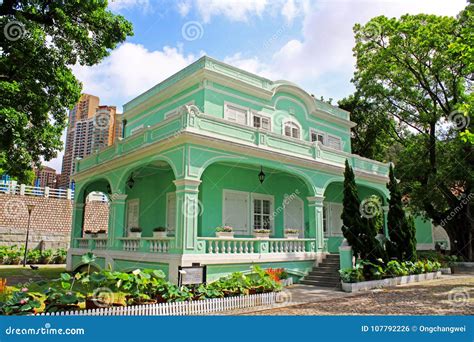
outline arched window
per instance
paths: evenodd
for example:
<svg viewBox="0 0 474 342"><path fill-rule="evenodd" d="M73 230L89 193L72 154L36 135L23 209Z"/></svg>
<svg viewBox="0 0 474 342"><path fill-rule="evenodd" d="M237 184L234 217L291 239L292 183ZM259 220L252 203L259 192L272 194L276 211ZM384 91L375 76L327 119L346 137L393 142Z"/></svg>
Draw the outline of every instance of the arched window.
<svg viewBox="0 0 474 342"><path fill-rule="evenodd" d="M300 131L300 127L295 123L291 121L284 123L284 135L286 136L295 138L300 139L301 134Z"/></svg>

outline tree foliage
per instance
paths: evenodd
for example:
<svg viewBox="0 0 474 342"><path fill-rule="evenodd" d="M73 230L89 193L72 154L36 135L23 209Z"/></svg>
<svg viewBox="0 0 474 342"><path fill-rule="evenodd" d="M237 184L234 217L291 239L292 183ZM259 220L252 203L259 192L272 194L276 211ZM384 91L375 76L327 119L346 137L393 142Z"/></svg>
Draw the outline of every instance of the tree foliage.
<svg viewBox="0 0 474 342"><path fill-rule="evenodd" d="M112 14L107 8L107 1L96 0L60 1L42 0L4 0L0 7L0 27L2 34L0 38L0 90L2 94L0 102L0 168L11 175L18 177L20 181L24 181L33 163L39 164L41 157L50 161L62 147L61 135L66 124L67 112L80 98L81 86L69 67L77 63L84 65L92 65L98 63L119 43L132 33L132 25L121 16Z"/></svg>
<svg viewBox="0 0 474 342"><path fill-rule="evenodd" d="M359 198L353 170L346 159L344 178L343 201L343 210L341 216L343 223L342 232L347 241L352 248L354 255L364 260L368 260L376 262L378 258L383 258L380 243L376 240L377 228L375 221L370 218L366 218L361 215L361 203Z"/></svg>
<svg viewBox="0 0 474 342"><path fill-rule="evenodd" d="M473 112L472 77L474 62L472 58L473 8L472 3L456 18L422 14L416 15L405 15L398 19L381 16L372 19L364 26L356 25L354 29L356 41L354 52L358 64L353 80L357 90L370 101L375 103L406 130L399 133L403 146L395 160L397 176L401 181L402 192L409 198L412 210L433 220L435 224L442 224L450 237L454 252L467 258L472 258L474 223L472 216L473 202L471 196L474 180L474 159L471 135L474 118Z"/></svg>
<svg viewBox="0 0 474 342"><path fill-rule="evenodd" d="M398 183L394 175L393 167L390 165L389 178L389 182L387 185L388 190L390 191L389 208L387 220L387 224L390 241L387 242L387 249L390 257L394 257L401 261L414 261L416 258L416 241L414 221L412 217L407 217L402 202L402 194L398 186Z"/></svg>
<svg viewBox="0 0 474 342"><path fill-rule="evenodd" d="M357 124L352 130L351 144L352 152L361 156L372 159L382 161L387 161L389 151L391 146L398 138L394 120L389 117L375 102L370 102L363 96L357 92L337 102L339 107L351 113L351 120Z"/></svg>

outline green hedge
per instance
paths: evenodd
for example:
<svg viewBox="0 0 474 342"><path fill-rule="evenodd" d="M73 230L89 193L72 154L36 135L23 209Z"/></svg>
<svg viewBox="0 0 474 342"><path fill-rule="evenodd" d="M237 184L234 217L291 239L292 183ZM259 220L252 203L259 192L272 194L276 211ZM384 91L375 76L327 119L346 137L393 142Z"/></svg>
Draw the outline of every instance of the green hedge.
<svg viewBox="0 0 474 342"><path fill-rule="evenodd" d="M441 267L441 263L437 261L433 261L428 259L424 260L419 260L415 262L408 261L404 262L399 262L395 260L390 261L385 264L381 260L378 264L363 260L362 260L353 268L346 268L339 271L342 282L351 283L363 281L377 280L387 278L433 272L438 271Z"/></svg>
<svg viewBox="0 0 474 342"><path fill-rule="evenodd" d="M67 250L61 248L56 250L50 249L40 250L34 249L28 250L27 255L27 264L63 264L66 262ZM13 246L0 246L0 264L9 265L17 265L21 263L23 259L25 250L24 247L19 247L15 245Z"/></svg>

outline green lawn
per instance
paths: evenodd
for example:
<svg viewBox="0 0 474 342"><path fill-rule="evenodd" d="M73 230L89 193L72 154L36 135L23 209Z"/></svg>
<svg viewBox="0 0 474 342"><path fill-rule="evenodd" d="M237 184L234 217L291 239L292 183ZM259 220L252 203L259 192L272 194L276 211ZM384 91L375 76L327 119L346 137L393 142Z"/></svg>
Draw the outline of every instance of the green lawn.
<svg viewBox="0 0 474 342"><path fill-rule="evenodd" d="M30 286L36 286L34 282L48 281L59 278L60 274L61 273L65 272L65 267L62 265L39 265L37 270L33 270L27 265L26 267L16 266L0 266L0 278L7 278L7 286L15 286L23 284L26 284Z"/></svg>

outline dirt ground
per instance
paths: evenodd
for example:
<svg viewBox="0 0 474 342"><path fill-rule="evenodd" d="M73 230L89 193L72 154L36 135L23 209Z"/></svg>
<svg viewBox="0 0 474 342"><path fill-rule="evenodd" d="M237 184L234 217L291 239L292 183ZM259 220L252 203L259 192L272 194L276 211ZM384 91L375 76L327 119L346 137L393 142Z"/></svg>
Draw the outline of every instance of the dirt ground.
<svg viewBox="0 0 474 342"><path fill-rule="evenodd" d="M243 315L474 315L474 275L459 275L457 276L449 276L439 279L418 284L399 286L395 288L374 290L361 293L327 299L320 299L316 302L265 310L239 313Z"/></svg>

